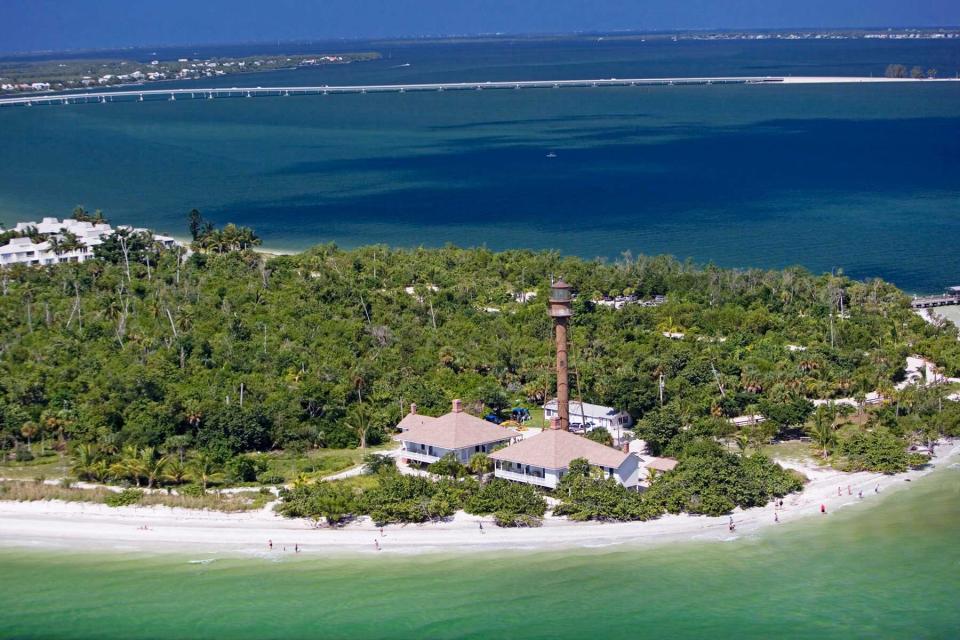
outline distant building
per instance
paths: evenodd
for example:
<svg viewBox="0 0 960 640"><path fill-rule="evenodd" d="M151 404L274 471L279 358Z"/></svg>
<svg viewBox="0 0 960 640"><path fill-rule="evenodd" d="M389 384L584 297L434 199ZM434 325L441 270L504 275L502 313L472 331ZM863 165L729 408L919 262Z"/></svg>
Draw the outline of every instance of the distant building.
<svg viewBox="0 0 960 640"><path fill-rule="evenodd" d="M393 438L402 444L400 458L429 464L436 462L451 452L458 461L465 464L476 453L490 453L497 447L508 444L521 436L518 432L492 423L464 412L461 400L453 400L451 412L436 418L416 414L416 406L412 404L411 411L397 426L402 432Z"/></svg>
<svg viewBox="0 0 960 640"><path fill-rule="evenodd" d="M580 458L586 459L590 465L627 488L637 488L640 484L640 457L599 443L587 438L558 428L551 428L490 454L495 463L494 475L499 478L554 489L568 472L571 461Z"/></svg>
<svg viewBox="0 0 960 640"><path fill-rule="evenodd" d="M586 426L592 425L606 428L609 432L631 427L632 419L629 413L609 407L578 401L569 401L569 407L570 421L572 425L578 424ZM544 405L544 416L548 420L558 416L557 400L553 398Z"/></svg>
<svg viewBox="0 0 960 640"><path fill-rule="evenodd" d="M103 243L103 238L114 234L114 229L106 223L95 224L91 222L68 219L61 220L54 217L45 217L39 223L33 221L17 223L13 230L20 233L27 233L32 229L42 236L57 237L67 232L74 234L81 246L75 250L58 253L54 251L49 239L36 243L28 237L12 238L6 245L0 246L0 266L19 264L38 266L72 262L83 262L93 257L95 247ZM166 248L171 248L179 244L173 237L153 234L154 239ZM146 229L121 226L117 228L137 232L150 232Z"/></svg>
<svg viewBox="0 0 960 640"><path fill-rule="evenodd" d="M732 425L738 428L751 425L757 425L767 421L763 415L757 414L751 415L744 415L731 418L729 421Z"/></svg>

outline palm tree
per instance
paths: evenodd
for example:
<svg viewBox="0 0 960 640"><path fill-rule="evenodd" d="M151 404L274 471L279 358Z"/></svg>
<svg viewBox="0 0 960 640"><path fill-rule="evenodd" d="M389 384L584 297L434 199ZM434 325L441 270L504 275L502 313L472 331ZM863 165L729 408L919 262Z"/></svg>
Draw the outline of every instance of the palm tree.
<svg viewBox="0 0 960 640"><path fill-rule="evenodd" d="M833 422L835 415L835 409L831 406L821 405L814 414L814 419L813 424L807 427L807 432L818 447L822 449L822 456L825 460L829 453L829 447L834 444L836 438L833 426Z"/></svg>
<svg viewBox="0 0 960 640"><path fill-rule="evenodd" d="M740 431L734 436L736 444L740 452L741 456L745 456L749 447L751 439L749 435L745 431Z"/></svg>
<svg viewBox="0 0 960 640"><path fill-rule="evenodd" d="M119 459L111 465L109 469L111 474L117 478L122 479L131 480L135 482L136 486L140 486L141 478L145 476L147 471L144 465L144 458L137 446L127 445L122 450Z"/></svg>
<svg viewBox="0 0 960 640"><path fill-rule="evenodd" d="M163 476L164 470L169 461L169 457L165 455L157 457L154 447L146 447L141 450L140 455L141 464L147 481L147 489L152 488L158 479Z"/></svg>
<svg viewBox="0 0 960 640"><path fill-rule="evenodd" d="M101 479L100 473L102 465L100 463L104 462L98 446L94 444L81 444L76 447L74 454L74 463L72 469L73 473L80 479L90 479L97 480Z"/></svg>
<svg viewBox="0 0 960 640"><path fill-rule="evenodd" d="M204 492L205 492L209 483L217 480L221 475L213 458L205 453L199 453L192 462L191 467L191 475L195 481L199 481Z"/></svg>
<svg viewBox="0 0 960 640"><path fill-rule="evenodd" d="M482 479L483 474L490 472L493 468L493 461L485 452L479 452L472 455L468 463L468 467L471 472L477 474L478 480Z"/></svg>
<svg viewBox="0 0 960 640"><path fill-rule="evenodd" d="M27 421L21 427L20 432L23 437L27 439L28 449L31 445L32 438L36 436L39 431L39 425L31 421Z"/></svg>
<svg viewBox="0 0 960 640"><path fill-rule="evenodd" d="M361 449L366 449L366 444L367 434L369 430L369 421L365 414L365 410L362 404L358 404L352 406L349 412L346 425L351 431L357 435L358 439L358 444Z"/></svg>
<svg viewBox="0 0 960 640"><path fill-rule="evenodd" d="M67 253L81 249L86 246L79 238L76 234L68 231L63 231L59 239L61 253Z"/></svg>
<svg viewBox="0 0 960 640"><path fill-rule="evenodd" d="M189 470L186 464L181 460L173 459L166 464L162 478L170 483L178 485L183 484L189 477Z"/></svg>

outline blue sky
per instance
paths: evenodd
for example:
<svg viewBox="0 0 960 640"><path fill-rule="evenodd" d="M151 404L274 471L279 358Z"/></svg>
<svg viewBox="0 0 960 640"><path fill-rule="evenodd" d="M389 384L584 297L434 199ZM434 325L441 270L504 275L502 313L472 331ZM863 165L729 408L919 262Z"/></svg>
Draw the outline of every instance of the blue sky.
<svg viewBox="0 0 960 640"><path fill-rule="evenodd" d="M863 26L943 26L960 24L960 0L339 0L41 0L0 0L0 52L170 44L437 35L503 32L513 33L664 29Z"/></svg>

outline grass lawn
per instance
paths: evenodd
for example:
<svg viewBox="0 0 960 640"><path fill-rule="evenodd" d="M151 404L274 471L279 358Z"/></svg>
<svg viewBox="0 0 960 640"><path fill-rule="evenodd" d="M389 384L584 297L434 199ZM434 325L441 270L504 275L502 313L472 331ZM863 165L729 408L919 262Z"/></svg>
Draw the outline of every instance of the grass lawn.
<svg viewBox="0 0 960 640"><path fill-rule="evenodd" d="M761 452L772 459L778 459L802 462L815 461L815 457L811 442L787 441L762 447Z"/></svg>
<svg viewBox="0 0 960 640"><path fill-rule="evenodd" d="M320 478L335 474L360 464L364 456L371 453L388 451L397 448L398 444L394 442L389 442L369 447L364 450L358 449L318 449L309 451L302 455L296 455L286 452L268 453L268 474L284 476L286 482L291 482L303 473L311 478Z"/></svg>
<svg viewBox="0 0 960 640"><path fill-rule="evenodd" d="M65 475L64 468L69 474L70 458L66 456L61 460L58 454L48 446L43 451L41 456L41 446L35 443L30 449L36 458L31 461L21 462L5 459L0 463L0 477L11 479L33 480L39 477L50 478L61 477Z"/></svg>

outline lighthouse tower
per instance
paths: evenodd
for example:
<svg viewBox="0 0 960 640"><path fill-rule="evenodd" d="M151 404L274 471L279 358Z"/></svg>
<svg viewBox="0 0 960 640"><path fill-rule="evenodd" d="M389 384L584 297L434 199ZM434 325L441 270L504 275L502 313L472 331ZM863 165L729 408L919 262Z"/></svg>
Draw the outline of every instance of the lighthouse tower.
<svg viewBox="0 0 960 640"><path fill-rule="evenodd" d="M556 345L557 397L559 420L559 428L565 431L569 430L569 392L568 369L568 332L569 320L572 315L572 300L570 286L562 280L558 280L551 285L549 299L549 314L553 319Z"/></svg>

